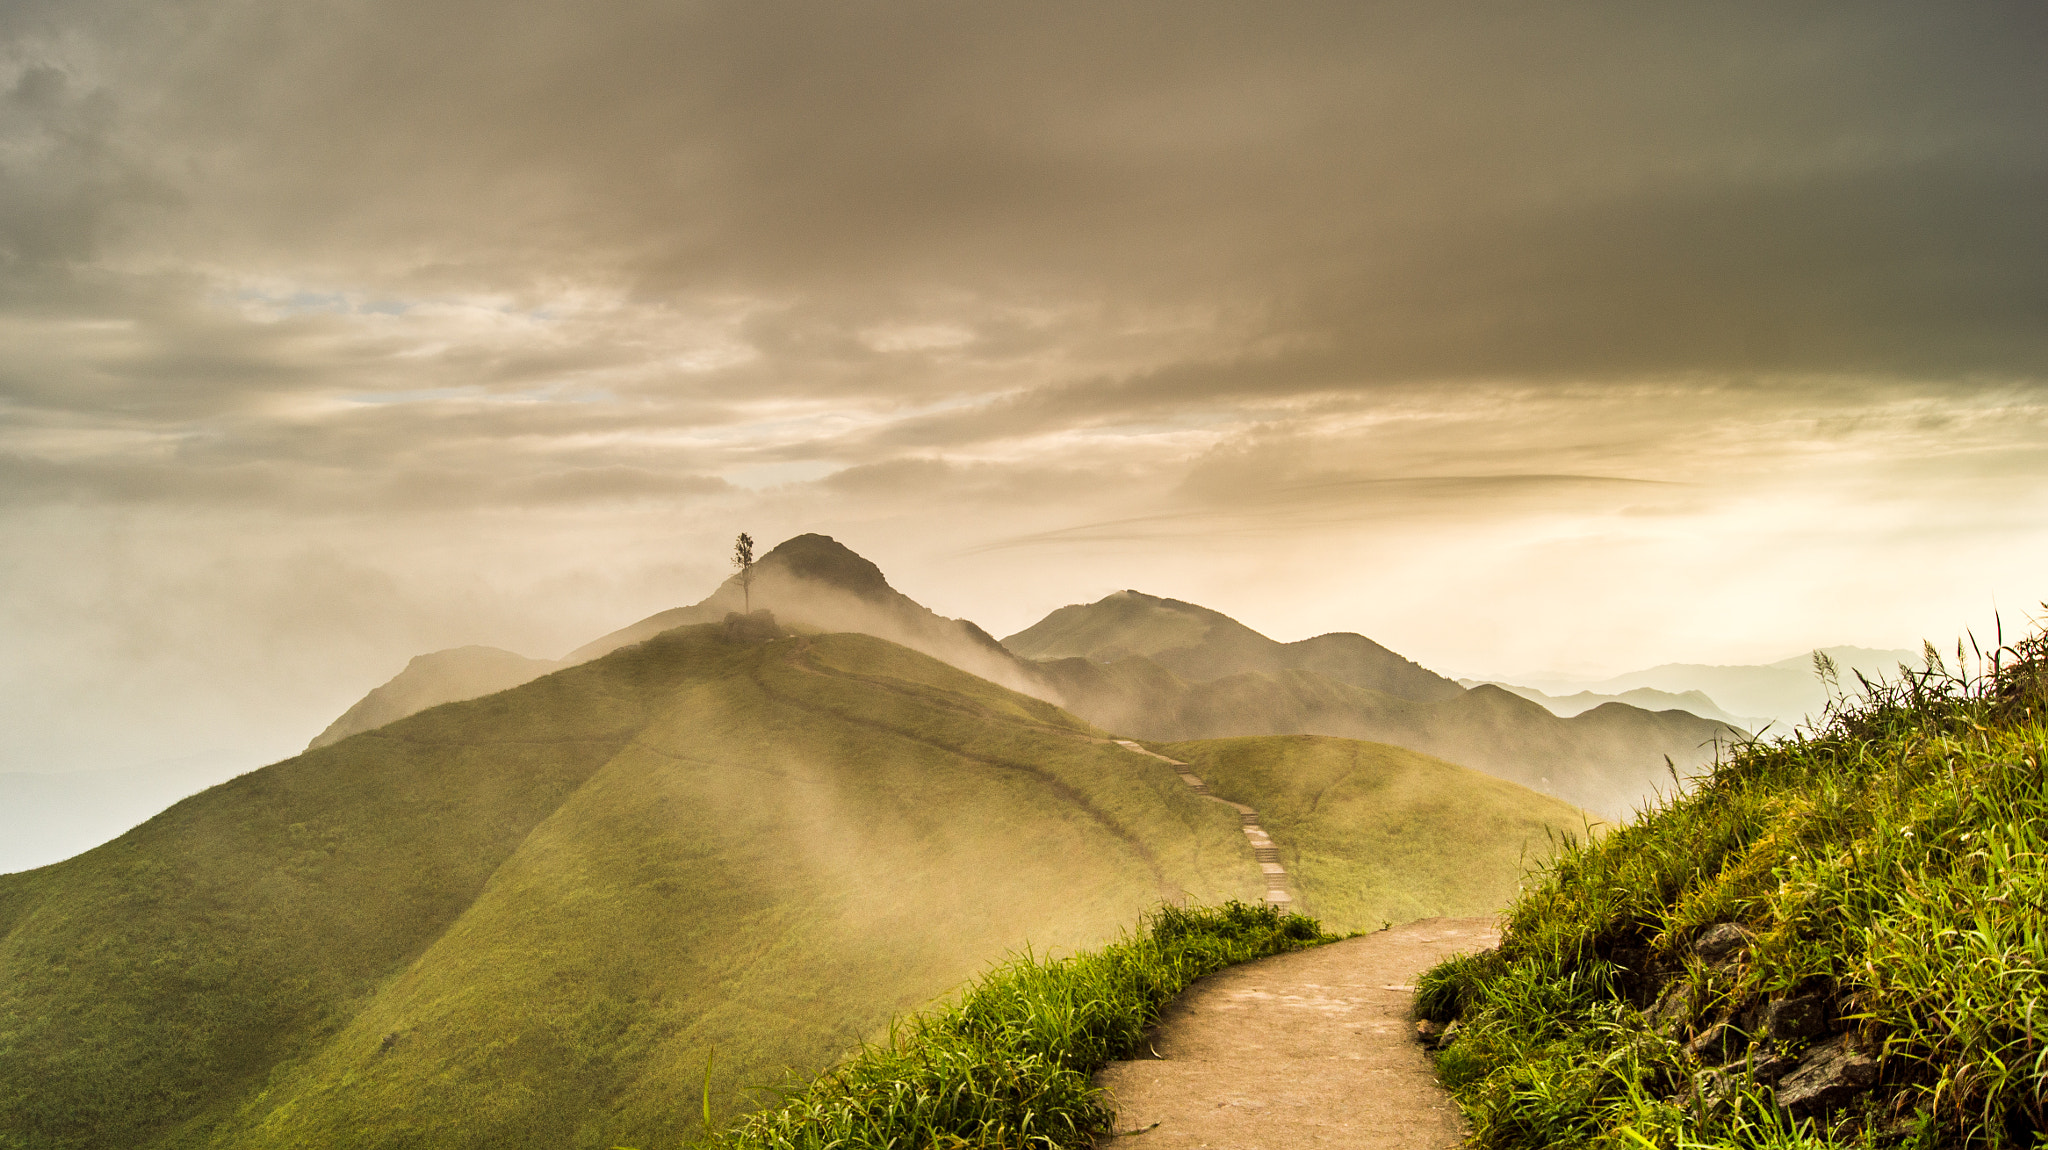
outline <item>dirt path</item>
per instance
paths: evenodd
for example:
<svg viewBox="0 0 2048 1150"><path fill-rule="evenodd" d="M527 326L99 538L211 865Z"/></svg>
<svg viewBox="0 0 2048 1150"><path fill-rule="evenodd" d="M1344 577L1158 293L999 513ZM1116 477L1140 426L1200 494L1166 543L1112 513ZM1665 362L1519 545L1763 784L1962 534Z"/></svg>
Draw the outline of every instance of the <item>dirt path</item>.
<svg viewBox="0 0 2048 1150"><path fill-rule="evenodd" d="M1359 938L1238 966L1202 980L1168 1008L1150 1042L1159 1059L1112 1063L1095 1080L1109 1091L1118 1114L1115 1135L1097 1143L1104 1150L1354 1148L1455 1150L1466 1133L1455 1107L1436 1083L1409 1019L1413 982L1421 972L1451 954L1489 947L1498 939L1491 919L1429 919Z"/></svg>
<svg viewBox="0 0 2048 1150"><path fill-rule="evenodd" d="M1283 911L1295 910L1284 866L1280 863L1277 847L1260 824L1255 808L1213 795L1204 781L1193 773L1190 764L1154 752L1131 740L1113 739L1114 743L1129 750L1155 758L1174 766L1182 781L1198 794L1234 808L1239 814L1243 832L1249 841L1261 869L1266 889L1264 902Z"/></svg>

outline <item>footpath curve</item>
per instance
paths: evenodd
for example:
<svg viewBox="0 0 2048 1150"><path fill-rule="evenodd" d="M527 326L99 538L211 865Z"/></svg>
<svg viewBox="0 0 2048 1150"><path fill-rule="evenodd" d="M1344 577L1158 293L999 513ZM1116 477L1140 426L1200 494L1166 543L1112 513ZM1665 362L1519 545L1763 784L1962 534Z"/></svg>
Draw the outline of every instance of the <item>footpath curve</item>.
<svg viewBox="0 0 2048 1150"><path fill-rule="evenodd" d="M1294 907L1293 897L1288 885L1287 874L1279 859L1277 848L1267 833L1260 825L1255 808L1213 795L1204 781L1193 773L1190 764L1154 752L1131 740L1113 739L1115 745L1159 759L1173 766L1183 782L1200 795L1232 807L1239 813L1243 832L1249 841L1262 871L1266 888L1264 903L1283 911L1292 911Z"/></svg>
<svg viewBox="0 0 2048 1150"><path fill-rule="evenodd" d="M1112 1063L1097 1076L1117 1114L1115 1134L1097 1141L1102 1150L1179 1150L1202 1147L1235 1150L1458 1150L1467 1134L1461 1116L1438 1084L1410 1020L1414 981L1421 972L1451 955L1495 946L1499 937L1494 920L1438 918L1233 967L1199 981L1165 1010L1149 1041L1156 1058Z"/></svg>

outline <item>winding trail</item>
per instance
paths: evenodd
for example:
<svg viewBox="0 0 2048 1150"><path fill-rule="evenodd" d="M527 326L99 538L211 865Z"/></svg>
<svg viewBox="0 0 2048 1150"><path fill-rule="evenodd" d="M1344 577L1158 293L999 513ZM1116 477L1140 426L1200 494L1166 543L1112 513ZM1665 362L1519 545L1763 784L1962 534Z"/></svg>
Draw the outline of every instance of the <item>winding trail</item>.
<svg viewBox="0 0 2048 1150"><path fill-rule="evenodd" d="M1452 954L1490 947L1499 940L1494 920L1438 918L1234 967L1201 980L1167 1008L1149 1040L1157 1059L1112 1063L1096 1077L1117 1110L1116 1134L1098 1141L1099 1150L1181 1150L1202 1147L1233 1150L1458 1150L1466 1134L1462 1118L1436 1081L1409 1018L1414 982L1421 972Z"/></svg>
<svg viewBox="0 0 2048 1150"><path fill-rule="evenodd" d="M1175 767L1179 777L1197 793L1232 807L1239 812L1243 832L1249 841L1262 871L1266 888L1265 903L1283 911L1294 910L1294 900L1288 884L1288 875L1279 860L1277 848L1268 834L1260 825L1255 808L1213 795L1204 781L1193 773L1189 764L1154 752L1131 740L1115 739L1114 743L1127 749L1159 759Z"/></svg>

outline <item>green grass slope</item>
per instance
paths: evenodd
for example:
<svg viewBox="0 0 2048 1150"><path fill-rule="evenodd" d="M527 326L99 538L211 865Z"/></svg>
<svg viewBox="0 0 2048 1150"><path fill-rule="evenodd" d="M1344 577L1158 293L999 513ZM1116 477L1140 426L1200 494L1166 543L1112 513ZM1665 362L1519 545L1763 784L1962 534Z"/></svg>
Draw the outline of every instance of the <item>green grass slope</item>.
<svg viewBox="0 0 2048 1150"><path fill-rule="evenodd" d="M706 1056L717 1048L714 1093L722 1115L750 1104L741 1087L820 1067L898 1012L931 1000L1015 947L1068 948L1100 942L1165 896L1253 897L1259 880L1230 813L1189 793L1165 766L1104 744L1072 716L882 641L854 635L772 638L712 625L684 629L494 696L440 707L248 775L189 799L113 843L57 865L0 880L0 1147L668 1145L693 1133Z"/></svg>
<svg viewBox="0 0 2048 1150"><path fill-rule="evenodd" d="M1190 763L1217 796L1254 806L1281 854L1301 910L1338 932L1376 929L1384 924L1434 916L1477 916L1496 912L1508 904L1531 867L1547 858L1557 832L1585 834L1590 816L1563 802L1453 764L1398 747L1339 738L1290 736L1183 742L1163 745L1162 752Z"/></svg>
<svg viewBox="0 0 2048 1150"><path fill-rule="evenodd" d="M1437 968L1424 981L1418 1005L1435 1020L1459 1022L1438 1064L1470 1113L1480 1147L2032 1147L2048 1124L2048 1034L2039 1016L2048 990L2048 643L2039 636L2007 649L1982 678L1951 677L1928 649L1930 667L1837 710L1822 730L1746 748L1694 791L1633 825L1561 855L1544 881L1515 904L1499 950Z"/></svg>

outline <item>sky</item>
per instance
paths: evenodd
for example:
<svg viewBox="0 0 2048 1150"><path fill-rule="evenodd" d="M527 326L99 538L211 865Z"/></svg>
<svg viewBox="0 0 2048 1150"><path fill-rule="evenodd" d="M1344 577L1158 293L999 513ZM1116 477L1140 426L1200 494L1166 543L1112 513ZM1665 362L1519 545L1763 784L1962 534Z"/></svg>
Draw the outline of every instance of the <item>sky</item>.
<svg viewBox="0 0 2048 1150"><path fill-rule="evenodd" d="M289 754L415 653L478 642L547 658L716 586L734 535L831 534L879 564L904 593L1001 635L1124 586L1210 605L1282 640L1353 629L1452 675L1609 674L1663 662L1766 662L1822 644L1906 647L2040 614L2048 562L2048 8L2017 4L892 3L11 0L0 8L0 771L82 771L215 754L250 766Z"/></svg>

